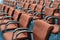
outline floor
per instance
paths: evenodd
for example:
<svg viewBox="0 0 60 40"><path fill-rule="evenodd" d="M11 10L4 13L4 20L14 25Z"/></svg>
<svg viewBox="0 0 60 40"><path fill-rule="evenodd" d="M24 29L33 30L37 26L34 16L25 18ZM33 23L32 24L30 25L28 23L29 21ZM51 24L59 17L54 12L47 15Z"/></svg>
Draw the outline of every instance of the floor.
<svg viewBox="0 0 60 40"><path fill-rule="evenodd" d="M1 30L0 31L0 40L4 40L3 34Z"/></svg>

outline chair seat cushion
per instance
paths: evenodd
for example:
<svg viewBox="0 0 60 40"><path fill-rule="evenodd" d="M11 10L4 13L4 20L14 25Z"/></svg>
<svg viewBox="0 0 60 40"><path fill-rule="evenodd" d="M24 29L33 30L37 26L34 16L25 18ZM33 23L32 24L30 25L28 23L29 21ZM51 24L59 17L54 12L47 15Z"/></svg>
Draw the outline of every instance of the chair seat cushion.
<svg viewBox="0 0 60 40"><path fill-rule="evenodd" d="M5 34L4 32L4 36L5 40L12 40L12 36L13 32L6 32ZM20 39L28 37L22 33L16 38ZM14 34L14 39L15 39L17 32Z"/></svg>
<svg viewBox="0 0 60 40"><path fill-rule="evenodd" d="M17 24L9 24L7 27L8 30L17 28ZM5 29L5 24L3 25L1 25L1 30L4 31Z"/></svg>

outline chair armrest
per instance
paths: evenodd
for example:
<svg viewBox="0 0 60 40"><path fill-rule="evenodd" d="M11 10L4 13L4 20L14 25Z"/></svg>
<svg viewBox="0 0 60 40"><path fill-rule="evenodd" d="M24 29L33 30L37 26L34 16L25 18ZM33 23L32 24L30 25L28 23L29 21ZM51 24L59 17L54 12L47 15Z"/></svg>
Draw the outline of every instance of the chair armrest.
<svg viewBox="0 0 60 40"><path fill-rule="evenodd" d="M34 31L26 30L21 30L23 31L19 31L16 36L16 40L18 36L18 35L22 33L27 33L32 34L33 32ZM13 38L12 36L12 40L15 40ZM14 34L13 35L14 37Z"/></svg>
<svg viewBox="0 0 60 40"><path fill-rule="evenodd" d="M13 32L12 36L12 40L13 40L14 33L19 30L21 31L24 30L28 30L28 28L16 28Z"/></svg>
<svg viewBox="0 0 60 40"><path fill-rule="evenodd" d="M3 12L3 10L0 10L0 12Z"/></svg>
<svg viewBox="0 0 60 40"><path fill-rule="evenodd" d="M47 21L52 18L54 18L58 19L54 16L49 16L47 19Z"/></svg>
<svg viewBox="0 0 60 40"><path fill-rule="evenodd" d="M58 18L54 16L51 16L47 18L47 23L52 17L55 21L55 24L58 24Z"/></svg>
<svg viewBox="0 0 60 40"><path fill-rule="evenodd" d="M48 17L51 17L49 16L45 16L44 20L47 20Z"/></svg>
<svg viewBox="0 0 60 40"><path fill-rule="evenodd" d="M11 20L6 23L13 22L19 22L15 20Z"/></svg>
<svg viewBox="0 0 60 40"><path fill-rule="evenodd" d="M32 11L29 7L27 11L28 13L32 12Z"/></svg>
<svg viewBox="0 0 60 40"><path fill-rule="evenodd" d="M0 15L9 15L7 13L3 12L4 13L0 13Z"/></svg>
<svg viewBox="0 0 60 40"><path fill-rule="evenodd" d="M13 17L11 16L3 16L2 19L4 20L5 19L12 18L13 20Z"/></svg>
<svg viewBox="0 0 60 40"><path fill-rule="evenodd" d="M19 30L21 31L22 30L28 30L28 28L18 28L14 30L13 33L14 33Z"/></svg>
<svg viewBox="0 0 60 40"><path fill-rule="evenodd" d="M4 12L1 14L9 14L5 12Z"/></svg>
<svg viewBox="0 0 60 40"><path fill-rule="evenodd" d="M14 4L10 4L10 6L14 7Z"/></svg>
<svg viewBox="0 0 60 40"><path fill-rule="evenodd" d="M19 22L10 22L6 24L5 27L5 33L7 30L7 28L9 24L19 24Z"/></svg>

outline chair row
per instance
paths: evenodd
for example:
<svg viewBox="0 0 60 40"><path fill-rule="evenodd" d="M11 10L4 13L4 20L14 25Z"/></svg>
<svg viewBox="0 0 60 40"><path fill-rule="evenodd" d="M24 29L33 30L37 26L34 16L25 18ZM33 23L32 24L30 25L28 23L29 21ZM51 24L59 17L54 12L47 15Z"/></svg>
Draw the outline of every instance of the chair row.
<svg viewBox="0 0 60 40"><path fill-rule="evenodd" d="M23 7L19 9L21 13L25 13L25 14L28 14L32 16L35 16L35 18L39 18L39 19L42 19L45 18L45 16L56 16L59 17L58 15L59 15L59 10L54 8L49 8L49 7L47 7L43 10L43 7L41 5L32 4L30 5L30 9L28 8L29 7L29 4L27 3L25 5L24 9ZM5 9L4 4L2 8L2 10L7 9L5 11L7 11L8 12L9 11L9 6L6 7ZM58 14L58 15L55 14ZM8 10L8 11L7 10Z"/></svg>
<svg viewBox="0 0 60 40"><path fill-rule="evenodd" d="M12 33L13 34L13 30L16 29L16 31L17 31L16 34L14 34L14 37L16 37L17 32L19 32L19 30L22 30L27 32L26 30L29 30L30 27L32 28L34 23L33 23L33 16L31 16L27 14L24 14L24 13L20 13L20 10L16 10L13 7L9 7L9 12L8 13L3 11L1 11L1 13L2 15L0 15L1 19L0 21L1 21L1 24L0 25L1 28L0 28L2 32L4 32L4 38L5 38L5 40L12 40L12 37L13 37ZM21 39L21 40L24 40L24 39L26 40L29 39L30 40L31 39L30 36L28 36L28 34L22 33L22 34L20 34L20 36L16 40ZM28 33L32 33L32 31L31 32L30 31L28 31ZM5 16L2 14L7 13ZM3 27L3 26L5 26ZM26 28L28 28L26 29ZM8 11L8 10L7 10ZM10 36L9 35L10 35ZM9 37L8 36L9 36ZM14 39L15 39L15 38Z"/></svg>
<svg viewBox="0 0 60 40"><path fill-rule="evenodd" d="M35 16L40 17L38 18L42 19L46 16L57 16L58 17L59 13L59 9L54 8L46 7L39 5L35 4L23 3L19 6L20 8L19 9L23 10L24 13L24 11L29 14L31 13ZM58 14L58 15L54 15L57 14ZM60 19L60 18L59 17L59 19Z"/></svg>
<svg viewBox="0 0 60 40"><path fill-rule="evenodd" d="M14 11L14 8L13 7L10 7L10 12L8 14L11 14L12 13L12 15L15 15L15 17L13 16L13 19L10 18L8 16L4 16L3 19L0 19L3 20L3 21L1 21L1 23L4 21L5 21L6 23L3 24L0 24L1 30L5 34L3 35L5 39L5 40L37 40L38 37L38 40L40 40L40 39L42 40L43 38L44 40L48 40L49 36L52 31L53 33L57 31L55 31L56 29L54 31L51 30L55 27L56 27L51 25L51 24L49 24L46 22L42 20L40 20L38 19L38 20L35 20L33 21L33 17L27 14L24 14L24 13L20 13L20 11L19 10L16 10ZM31 30L33 29L33 34ZM17 21L17 18L19 21ZM9 22L8 20L10 20ZM8 21L7 23L6 21ZM43 24L45 24L43 25ZM45 34L43 35L43 34ZM10 16L10 15L9 15ZM8 18L7 18L8 17ZM9 19L8 18L9 18ZM58 27L59 27L59 26ZM14 29L15 29L15 30ZM45 32L44 32L45 31ZM9 37L8 37L9 36Z"/></svg>
<svg viewBox="0 0 60 40"><path fill-rule="evenodd" d="M50 8L50 7L46 7L44 8L44 6L38 5L37 4L29 4L29 3L22 2L20 5L18 10L13 7L10 7L10 6L3 4L1 10L0 11L1 20L0 20L1 22L0 23L1 30L4 34L3 35L5 39L5 40L48 40L50 38L50 35L51 33L57 34L59 32L59 24L60 22L59 22L60 20L59 19L60 19L59 16L60 14L59 14L59 9L56 9L56 8ZM21 4L22 4L22 7L21 7ZM33 33L32 33L32 30L33 30ZM26 28L28 28L26 29ZM37 18L36 18L37 17ZM9 34L10 34L10 35ZM43 35L44 34L44 35ZM9 37L8 36L9 36ZM13 38L14 37L14 38Z"/></svg>

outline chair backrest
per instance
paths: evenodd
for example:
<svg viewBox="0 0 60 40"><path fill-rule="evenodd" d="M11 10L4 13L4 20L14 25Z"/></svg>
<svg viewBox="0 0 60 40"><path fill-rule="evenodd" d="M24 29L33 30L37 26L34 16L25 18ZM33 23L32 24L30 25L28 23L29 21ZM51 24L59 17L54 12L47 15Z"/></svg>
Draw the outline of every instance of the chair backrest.
<svg viewBox="0 0 60 40"><path fill-rule="evenodd" d="M2 4L0 4L0 10L2 8Z"/></svg>
<svg viewBox="0 0 60 40"><path fill-rule="evenodd" d="M24 28L28 28L31 21L32 21L33 17L29 15L25 14L22 14L19 21L20 21L20 27Z"/></svg>
<svg viewBox="0 0 60 40"><path fill-rule="evenodd" d="M20 13L20 10L15 10L13 17L13 19L19 21L19 18L17 17L20 17L22 13Z"/></svg>
<svg viewBox="0 0 60 40"><path fill-rule="evenodd" d="M25 3L24 7L24 11L27 12L30 4L29 3Z"/></svg>
<svg viewBox="0 0 60 40"><path fill-rule="evenodd" d="M9 12L10 6L6 6L5 11L7 14Z"/></svg>
<svg viewBox="0 0 60 40"><path fill-rule="evenodd" d="M34 11L37 5L38 4L31 4L29 8L30 8L30 10Z"/></svg>
<svg viewBox="0 0 60 40"><path fill-rule="evenodd" d="M39 0L38 4L43 5L44 4L44 0Z"/></svg>
<svg viewBox="0 0 60 40"><path fill-rule="evenodd" d="M49 0L46 0L46 2L49 2Z"/></svg>
<svg viewBox="0 0 60 40"><path fill-rule="evenodd" d="M4 11L5 11L6 6L3 4L1 9Z"/></svg>
<svg viewBox="0 0 60 40"><path fill-rule="evenodd" d="M23 2L19 4L20 7L24 7L25 3L26 2Z"/></svg>
<svg viewBox="0 0 60 40"><path fill-rule="evenodd" d="M42 20L35 20L34 25L33 33L34 37L34 40L48 40L50 34L53 28L51 25L46 22Z"/></svg>
<svg viewBox="0 0 60 40"><path fill-rule="evenodd" d="M24 8L24 9L28 9L28 8L30 4L29 3L25 3Z"/></svg>
<svg viewBox="0 0 60 40"><path fill-rule="evenodd" d="M55 8L59 8L60 3L56 2L54 2L52 7Z"/></svg>
<svg viewBox="0 0 60 40"><path fill-rule="evenodd" d="M24 2L24 0L21 0L21 2Z"/></svg>
<svg viewBox="0 0 60 40"><path fill-rule="evenodd" d="M44 13L46 16L50 16L53 15L55 8L52 8L46 7Z"/></svg>
<svg viewBox="0 0 60 40"><path fill-rule="evenodd" d="M30 4L35 3L37 2L34 0L30 0Z"/></svg>
<svg viewBox="0 0 60 40"><path fill-rule="evenodd" d="M42 18L42 12L43 6L39 5L38 4L35 10L37 12L36 15L37 17Z"/></svg>
<svg viewBox="0 0 60 40"><path fill-rule="evenodd" d="M29 1L31 0L27 0L27 3L31 2Z"/></svg>
<svg viewBox="0 0 60 40"><path fill-rule="evenodd" d="M9 0L4 0L4 2L7 2Z"/></svg>
<svg viewBox="0 0 60 40"><path fill-rule="evenodd" d="M46 2L45 6L48 7L49 7L51 2Z"/></svg>
<svg viewBox="0 0 60 40"><path fill-rule="evenodd" d="M35 11L37 12L41 12L43 7L44 6L38 5L37 6Z"/></svg>
<svg viewBox="0 0 60 40"><path fill-rule="evenodd" d="M10 7L8 14L9 16L13 16L11 15L14 14L14 10L15 12L14 7Z"/></svg>
<svg viewBox="0 0 60 40"><path fill-rule="evenodd" d="M26 2L28 0L23 0L23 2Z"/></svg>
<svg viewBox="0 0 60 40"><path fill-rule="evenodd" d="M17 2L15 0L14 2L13 5L14 3L14 8L16 8Z"/></svg>

